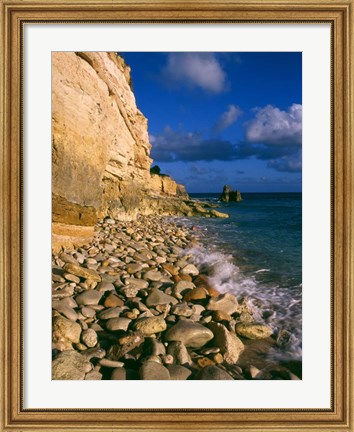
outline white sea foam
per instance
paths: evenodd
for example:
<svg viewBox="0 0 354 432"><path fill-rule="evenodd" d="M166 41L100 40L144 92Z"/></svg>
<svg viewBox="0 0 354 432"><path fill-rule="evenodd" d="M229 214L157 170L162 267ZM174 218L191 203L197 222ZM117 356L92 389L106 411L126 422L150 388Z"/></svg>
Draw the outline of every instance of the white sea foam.
<svg viewBox="0 0 354 432"><path fill-rule="evenodd" d="M276 333L283 329L290 331L292 335L290 339L289 343L284 352L273 351L272 355L276 357L287 358L301 358L301 291L298 286L293 289L285 288L275 284L262 284L257 281L254 275L258 273L269 272L271 269L265 269L255 270L253 275L249 276L244 274L236 264L233 256L222 253L221 251L215 250L215 246L210 250L201 245L185 251L188 255L192 255L193 262L197 265L201 272L208 274L210 282L219 292L224 293L229 292L234 294L238 299L246 297L253 310L256 321L264 322L272 327L274 332Z"/></svg>

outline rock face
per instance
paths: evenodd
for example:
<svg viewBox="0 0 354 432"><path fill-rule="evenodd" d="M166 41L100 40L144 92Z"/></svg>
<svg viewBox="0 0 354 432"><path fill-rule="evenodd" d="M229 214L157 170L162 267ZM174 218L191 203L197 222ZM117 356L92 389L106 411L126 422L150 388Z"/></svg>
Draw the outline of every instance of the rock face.
<svg viewBox="0 0 354 432"><path fill-rule="evenodd" d="M233 190L230 186L226 185L223 187L223 191L220 197L220 200L223 202L238 202L242 201L242 199L241 194L239 190Z"/></svg>
<svg viewBox="0 0 354 432"><path fill-rule="evenodd" d="M131 87L130 68L117 53L95 52L53 52L52 57L52 194L53 250L59 250L61 246L69 247L76 244L85 244L92 238L94 225L98 218L108 216L118 220L134 220L138 214L167 214L189 215L198 214L198 207L189 205L189 198L183 185L179 185L168 176L150 173L151 162L147 120L137 107L134 94Z"/></svg>

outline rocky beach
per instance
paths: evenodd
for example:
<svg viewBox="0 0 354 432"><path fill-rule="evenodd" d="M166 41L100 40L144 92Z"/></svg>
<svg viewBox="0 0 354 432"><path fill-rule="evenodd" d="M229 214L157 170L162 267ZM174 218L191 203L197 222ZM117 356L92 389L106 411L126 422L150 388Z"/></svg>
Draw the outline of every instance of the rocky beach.
<svg viewBox="0 0 354 432"><path fill-rule="evenodd" d="M246 295L219 288L213 281L209 268L197 259L194 249L205 242L213 243L213 238L201 234L193 216L208 221L230 221L230 239L237 237L231 211L221 212L216 201L191 199L184 186L152 164L151 151L153 140L148 132L148 120L137 107L129 65L115 52L52 52L52 367L52 380L202 380L301 379L301 361L280 359L270 353L286 345L292 337L291 331L298 326L287 326L287 316L275 310L276 302L266 305L265 312L269 316L283 315L283 321L278 329L261 317L262 298L256 308ZM225 185L220 205L239 205L242 200L240 191ZM229 265L228 270L231 276L238 273L237 267ZM261 236L257 242L261 245L272 242ZM275 218L274 213L264 226L269 227ZM247 241L257 233L246 232ZM287 263L283 256L274 264ZM281 220L276 225L277 231L285 222ZM267 239L275 239L273 231ZM262 222L253 226L263 227Z"/></svg>
<svg viewBox="0 0 354 432"><path fill-rule="evenodd" d="M267 352L279 342L270 327L254 319L252 308L245 298L240 299L229 293L220 293L209 283L207 269L199 269L193 262L193 254L188 252L198 244L197 230L184 226L178 217L174 222L164 216L139 217L137 221L119 222L107 217L96 224L93 241L75 249L65 250L53 255L52 307L53 311L53 350L52 379L77 380L187 380L299 379L296 368L267 359Z"/></svg>

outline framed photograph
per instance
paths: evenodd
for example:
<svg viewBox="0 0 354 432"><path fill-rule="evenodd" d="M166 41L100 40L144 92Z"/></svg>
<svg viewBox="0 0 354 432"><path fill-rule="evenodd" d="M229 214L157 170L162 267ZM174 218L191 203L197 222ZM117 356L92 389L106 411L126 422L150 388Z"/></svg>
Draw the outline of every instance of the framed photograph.
<svg viewBox="0 0 354 432"><path fill-rule="evenodd" d="M353 165L353 0L256 2L185 2L63 1L57 3L2 1L3 57L2 79L1 272L1 336L1 430L98 430L107 431L148 430L353 431L353 361Z"/></svg>

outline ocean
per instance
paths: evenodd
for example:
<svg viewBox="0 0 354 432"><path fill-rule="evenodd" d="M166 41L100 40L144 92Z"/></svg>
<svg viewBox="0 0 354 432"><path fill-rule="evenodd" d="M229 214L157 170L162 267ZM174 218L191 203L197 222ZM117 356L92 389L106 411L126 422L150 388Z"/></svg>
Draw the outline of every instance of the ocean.
<svg viewBox="0 0 354 432"><path fill-rule="evenodd" d="M190 194L191 198L218 203L220 207L216 210L230 214L228 219L184 218L183 222L194 227L195 233L202 245L191 250L197 264L205 268L213 285L220 291L233 293L238 297L248 297L258 321L264 322L272 327L275 335L284 329L292 335L286 345L273 350L272 355L282 359L301 359L302 321L302 193L243 193L243 202L223 203L218 201L220 194Z"/></svg>

